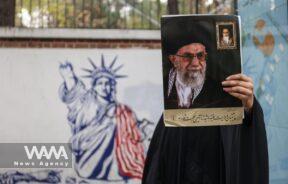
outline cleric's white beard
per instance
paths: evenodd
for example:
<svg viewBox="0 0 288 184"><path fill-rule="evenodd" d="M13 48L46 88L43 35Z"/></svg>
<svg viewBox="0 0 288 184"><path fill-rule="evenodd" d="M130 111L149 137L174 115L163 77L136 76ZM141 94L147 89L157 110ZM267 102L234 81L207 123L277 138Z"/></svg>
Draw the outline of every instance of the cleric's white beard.
<svg viewBox="0 0 288 184"><path fill-rule="evenodd" d="M205 78L206 70L206 66L204 65L202 70L200 71L195 72L189 71L182 71L178 70L177 73L176 80L182 85L187 87L196 88L203 85Z"/></svg>
<svg viewBox="0 0 288 184"><path fill-rule="evenodd" d="M228 44L229 42L229 36L224 36L223 39L224 43Z"/></svg>
<svg viewBox="0 0 288 184"><path fill-rule="evenodd" d="M189 108L189 107L193 102L200 92L203 86L205 80L206 66L204 66L202 71L194 72L188 72L182 71L184 72L178 71L177 70L176 82L176 84L175 82L178 98L178 106L183 107Z"/></svg>

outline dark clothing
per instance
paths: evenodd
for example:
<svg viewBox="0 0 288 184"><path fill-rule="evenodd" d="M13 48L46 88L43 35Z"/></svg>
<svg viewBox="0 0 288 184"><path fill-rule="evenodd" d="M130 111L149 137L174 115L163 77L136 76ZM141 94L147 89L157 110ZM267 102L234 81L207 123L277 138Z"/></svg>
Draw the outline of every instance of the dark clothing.
<svg viewBox="0 0 288 184"><path fill-rule="evenodd" d="M261 107L255 98L251 114L246 114L242 125L226 126L196 127L165 127L163 121L163 116L159 121L150 144L143 175L142 184L268 184L269 180L268 167L268 156L266 134L262 111Z"/></svg>

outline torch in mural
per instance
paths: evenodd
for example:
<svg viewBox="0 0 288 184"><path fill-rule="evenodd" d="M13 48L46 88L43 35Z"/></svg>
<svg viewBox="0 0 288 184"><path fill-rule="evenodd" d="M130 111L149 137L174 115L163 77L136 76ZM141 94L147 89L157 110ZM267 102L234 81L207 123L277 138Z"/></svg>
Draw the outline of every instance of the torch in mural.
<svg viewBox="0 0 288 184"><path fill-rule="evenodd" d="M75 156L75 169L78 175L83 178L111 181L121 181L136 178L141 179L144 165L145 153L143 142L149 139L147 132L148 127L154 124L148 121L139 121L134 113L129 107L118 102L116 98L116 91L117 79L122 78L127 76L117 74L123 65L114 68L117 57L107 67L102 54L101 61L101 66L97 66L90 58L91 69L83 69L89 74L85 77L91 80L91 85L88 89L75 73L72 64L68 62L60 65L59 70L64 81L59 90L61 100L68 106L68 119L72 132L72 136L70 140L72 144L72 150Z"/></svg>

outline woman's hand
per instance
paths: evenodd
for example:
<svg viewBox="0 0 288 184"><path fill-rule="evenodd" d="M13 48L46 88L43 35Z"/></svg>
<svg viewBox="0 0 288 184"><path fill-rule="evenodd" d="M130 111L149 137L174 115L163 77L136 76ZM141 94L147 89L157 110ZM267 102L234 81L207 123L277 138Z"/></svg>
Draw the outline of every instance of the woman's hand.
<svg viewBox="0 0 288 184"><path fill-rule="evenodd" d="M252 109L253 105L254 98L253 93L253 89L254 87L252 78L249 77L244 75L245 74L234 74L236 75L232 75L226 78L226 80L222 82L223 90L227 92L231 95L241 100L243 105L245 109L246 110L250 111Z"/></svg>

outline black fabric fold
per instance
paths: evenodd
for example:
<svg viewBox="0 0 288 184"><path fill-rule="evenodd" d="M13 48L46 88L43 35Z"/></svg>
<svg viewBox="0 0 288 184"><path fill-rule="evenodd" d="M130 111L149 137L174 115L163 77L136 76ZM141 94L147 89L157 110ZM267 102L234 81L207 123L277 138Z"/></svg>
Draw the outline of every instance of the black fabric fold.
<svg viewBox="0 0 288 184"><path fill-rule="evenodd" d="M150 145L147 156L143 175L142 184L261 184L269 184L268 161L268 153L265 126L261 107L255 98L251 114L246 114L242 125L226 126L196 127L164 127L163 117L161 117L156 128L152 139Z"/></svg>

